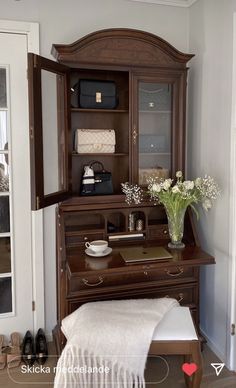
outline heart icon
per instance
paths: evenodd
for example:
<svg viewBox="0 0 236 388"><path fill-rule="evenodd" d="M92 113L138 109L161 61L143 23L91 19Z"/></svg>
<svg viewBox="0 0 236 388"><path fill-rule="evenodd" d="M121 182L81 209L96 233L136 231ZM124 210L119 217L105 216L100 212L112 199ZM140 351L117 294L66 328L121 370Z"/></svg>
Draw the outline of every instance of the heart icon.
<svg viewBox="0 0 236 388"><path fill-rule="evenodd" d="M190 376L194 373L195 373L198 368L198 366L194 363L185 363L182 365L182 369L184 372L185 373L189 376Z"/></svg>

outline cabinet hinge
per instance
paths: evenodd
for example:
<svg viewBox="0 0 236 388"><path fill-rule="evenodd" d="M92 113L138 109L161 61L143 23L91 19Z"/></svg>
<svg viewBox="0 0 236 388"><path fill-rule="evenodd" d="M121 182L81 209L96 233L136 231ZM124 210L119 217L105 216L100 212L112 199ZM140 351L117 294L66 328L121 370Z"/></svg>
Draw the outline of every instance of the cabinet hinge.
<svg viewBox="0 0 236 388"><path fill-rule="evenodd" d="M235 335L235 324L231 324L231 335Z"/></svg>
<svg viewBox="0 0 236 388"><path fill-rule="evenodd" d="M34 139L34 135L33 126L30 126L30 139Z"/></svg>
<svg viewBox="0 0 236 388"><path fill-rule="evenodd" d="M35 311L35 301L32 301L32 311Z"/></svg>
<svg viewBox="0 0 236 388"><path fill-rule="evenodd" d="M40 199L38 195L36 198L36 209L39 210L40 208Z"/></svg>

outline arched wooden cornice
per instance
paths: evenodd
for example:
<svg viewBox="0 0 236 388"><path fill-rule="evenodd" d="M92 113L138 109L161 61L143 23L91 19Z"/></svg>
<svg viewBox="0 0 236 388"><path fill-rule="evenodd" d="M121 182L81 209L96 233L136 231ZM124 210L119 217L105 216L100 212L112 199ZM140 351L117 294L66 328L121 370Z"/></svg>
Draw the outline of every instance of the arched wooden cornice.
<svg viewBox="0 0 236 388"><path fill-rule="evenodd" d="M52 54L58 61L76 67L80 64L101 65L134 66L149 66L153 67L158 66L178 68L184 68L193 55L180 52L170 44L163 39L150 33L138 30L123 28L120 29L114 28L94 32L82 38L71 44L66 45L60 44L54 44L52 47Z"/></svg>

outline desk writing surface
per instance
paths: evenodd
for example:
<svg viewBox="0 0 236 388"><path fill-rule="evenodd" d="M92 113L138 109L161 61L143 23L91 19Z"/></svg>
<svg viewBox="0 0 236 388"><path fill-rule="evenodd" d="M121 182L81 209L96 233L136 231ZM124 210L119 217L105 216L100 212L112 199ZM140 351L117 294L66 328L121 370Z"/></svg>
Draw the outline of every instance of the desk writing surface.
<svg viewBox="0 0 236 388"><path fill-rule="evenodd" d="M165 267L188 266L197 266L215 263L215 259L200 248L195 246L188 246L183 249L178 250L170 249L165 246L165 249L170 252L173 257L172 259L164 260L159 262L153 261L143 263L143 262L135 264L126 264L120 254L120 248L127 248L127 246L114 247L111 254L105 257L99 258L90 257L86 255L83 248L79 247L75 247L68 249L66 254L67 266L70 276L84 276L84 275L92 272L97 274L102 273L107 273L111 272L122 273L138 271L148 268L149 269L156 269Z"/></svg>

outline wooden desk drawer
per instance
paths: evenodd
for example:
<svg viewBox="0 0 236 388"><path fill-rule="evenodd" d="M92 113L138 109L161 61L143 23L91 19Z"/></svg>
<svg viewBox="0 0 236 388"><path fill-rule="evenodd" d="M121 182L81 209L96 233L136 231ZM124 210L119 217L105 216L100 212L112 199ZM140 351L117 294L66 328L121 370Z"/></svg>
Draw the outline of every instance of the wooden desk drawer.
<svg viewBox="0 0 236 388"><path fill-rule="evenodd" d="M156 292L156 296L157 298L168 297L176 299L180 304L181 305L196 305L197 301L197 288L198 287L189 285L190 286L185 286L177 288L171 288L167 290L161 290Z"/></svg>
<svg viewBox="0 0 236 388"><path fill-rule="evenodd" d="M172 284L173 280L176 284L176 282L179 278L181 283L186 280L189 281L196 281L198 273L198 270L192 267L175 266L171 267L164 267L161 269L156 270L150 268L150 264L149 266L148 264L143 266L143 273L146 277L148 281L153 281L157 280L160 281L164 281L169 280Z"/></svg>
<svg viewBox="0 0 236 388"><path fill-rule="evenodd" d="M69 247L79 245L79 246L84 245L86 241L90 242L94 240L103 240L105 236L103 231L96 232L92 232L88 231L89 232L77 233L71 233L67 235L66 236L66 246Z"/></svg>
<svg viewBox="0 0 236 388"><path fill-rule="evenodd" d="M149 226L148 229L148 236L150 240L163 239L170 239L169 235L168 226L167 224L159 224L161 225Z"/></svg>
<svg viewBox="0 0 236 388"><path fill-rule="evenodd" d="M113 274L115 273L96 275L88 274L88 276L81 277L73 276L68 280L68 286L69 292L77 292L81 290L92 289L96 290L96 288L100 289L106 287L116 287L124 285L140 284L147 283L153 283L158 282L158 285L162 286L167 285L171 285L187 283L196 282L198 278L198 269L191 267L185 267L177 266L169 268L164 268L156 270L155 269L151 269L149 265L143 265L143 271L137 272L131 272L120 274Z"/></svg>
<svg viewBox="0 0 236 388"><path fill-rule="evenodd" d="M84 294L78 297L68 298L67 301L67 314L71 313L81 306L84 303L95 301L109 300L126 299L155 298L159 298L168 297L176 299L180 304L184 306L188 306L195 312L198 304L198 285L189 284L184 286L175 286L170 288L166 287L154 288L150 289L134 289L131 297L130 290L122 290L115 289L106 294L105 290L101 290L101 293L87 294L89 295ZM194 318L198 320L198 314L195 313Z"/></svg>

